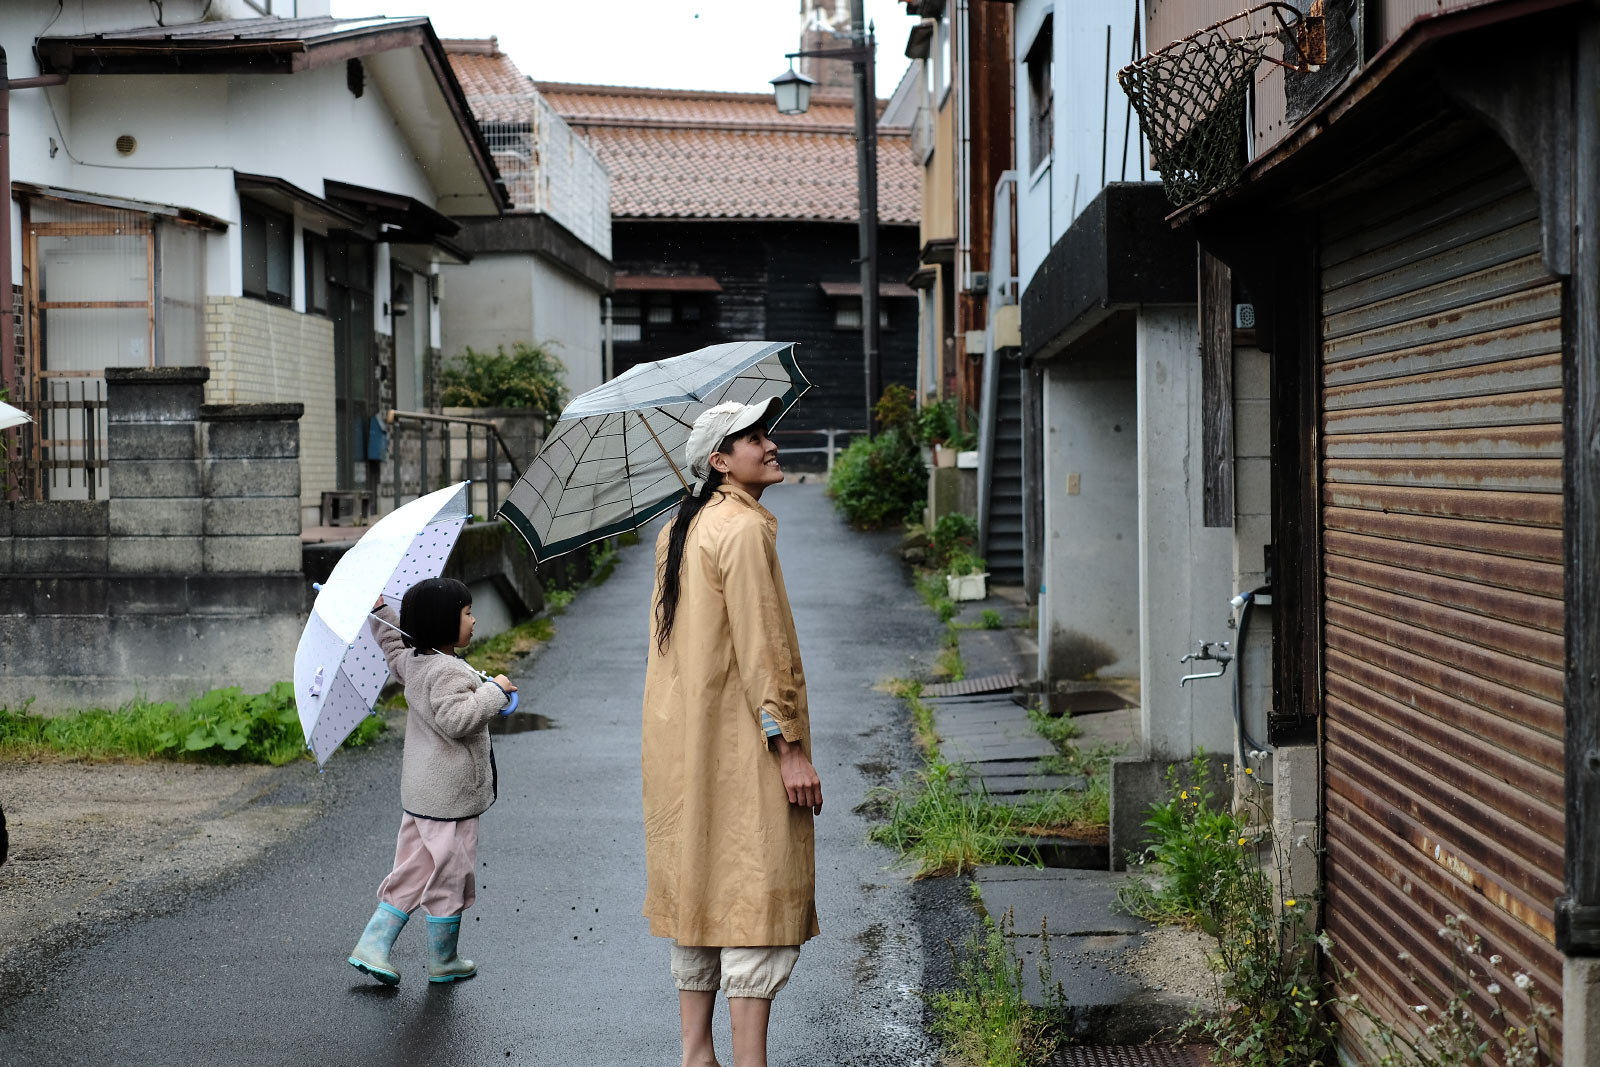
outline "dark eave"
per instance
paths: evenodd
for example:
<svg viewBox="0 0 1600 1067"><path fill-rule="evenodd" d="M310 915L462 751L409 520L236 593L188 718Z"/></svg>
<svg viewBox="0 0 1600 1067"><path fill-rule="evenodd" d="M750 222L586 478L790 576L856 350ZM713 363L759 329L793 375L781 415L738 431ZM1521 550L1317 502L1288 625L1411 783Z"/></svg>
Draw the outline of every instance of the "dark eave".
<svg viewBox="0 0 1600 1067"><path fill-rule="evenodd" d="M458 240L465 249L476 254L532 254L576 276L602 292L611 291L616 283L613 264L549 216L541 213L512 213L501 216L460 218L461 228Z"/></svg>
<svg viewBox="0 0 1600 1067"><path fill-rule="evenodd" d="M392 226L413 237L454 237L461 229L460 222L409 196L333 180L324 180L325 191L329 199L347 206L357 215L375 223Z"/></svg>
<svg viewBox="0 0 1600 1067"><path fill-rule="evenodd" d="M240 193L283 211L292 213L296 211L324 225L337 228L361 228L365 223L363 216L308 192L279 177L235 172L235 186Z"/></svg>
<svg viewBox="0 0 1600 1067"><path fill-rule="evenodd" d="M1043 360L1060 354L1118 312L1144 304L1192 303L1196 298L1196 246L1192 231L1174 229L1165 218L1171 207L1158 183L1110 183L1095 197L1054 245L1028 284L1021 297L1022 351L1030 359Z"/></svg>
<svg viewBox="0 0 1600 1067"><path fill-rule="evenodd" d="M220 232L229 229L228 221L198 210L181 206L118 197L14 180L11 184L12 198L28 198L52 200L70 204L89 204L121 211L127 211L159 216Z"/></svg>

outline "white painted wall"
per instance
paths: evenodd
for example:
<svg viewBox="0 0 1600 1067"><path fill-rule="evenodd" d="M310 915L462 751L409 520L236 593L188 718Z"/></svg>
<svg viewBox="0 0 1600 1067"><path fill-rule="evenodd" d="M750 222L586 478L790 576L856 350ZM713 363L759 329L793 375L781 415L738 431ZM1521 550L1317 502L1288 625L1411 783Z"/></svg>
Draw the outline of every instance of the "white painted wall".
<svg viewBox="0 0 1600 1067"><path fill-rule="evenodd" d="M601 384L603 371L601 303L603 293L532 254L480 254L469 265L448 265L442 268L449 295L443 307L443 350L448 359L468 347L487 352L522 341L551 344L556 355L566 364L568 389L575 395Z"/></svg>
<svg viewBox="0 0 1600 1067"><path fill-rule="evenodd" d="M1019 277L1023 290L1051 247L1102 188L1102 172L1106 181L1140 181L1139 123L1116 79L1116 73L1132 59L1135 7L1143 14L1143 4L1120 0L1018 0L1014 8L1016 157L1024 167L1031 157L1029 135L1029 84L1025 60L1047 16L1053 24L1054 137L1052 157L1022 179L1019 194ZM1159 180L1146 161L1144 180ZM1110 63L1107 71L1107 27L1110 31Z"/></svg>
<svg viewBox="0 0 1600 1067"><path fill-rule="evenodd" d="M1132 352L1121 352L1096 366L1062 359L1046 364L1043 404L1046 432L1044 446L1044 591L1040 599L1039 677L1051 681L1082 678L1091 671L1110 678L1139 676L1139 498L1135 385Z"/></svg>
<svg viewBox="0 0 1600 1067"><path fill-rule="evenodd" d="M1232 530L1203 527L1201 452L1201 365L1194 307L1146 306L1139 313L1136 335L1138 412L1139 570L1141 669L1141 722L1148 760L1186 759L1199 748L1218 754L1229 752L1232 740L1231 677L1178 685L1183 674L1216 670L1215 662L1179 663L1196 640L1232 641L1230 598L1234 591L1234 550Z"/></svg>

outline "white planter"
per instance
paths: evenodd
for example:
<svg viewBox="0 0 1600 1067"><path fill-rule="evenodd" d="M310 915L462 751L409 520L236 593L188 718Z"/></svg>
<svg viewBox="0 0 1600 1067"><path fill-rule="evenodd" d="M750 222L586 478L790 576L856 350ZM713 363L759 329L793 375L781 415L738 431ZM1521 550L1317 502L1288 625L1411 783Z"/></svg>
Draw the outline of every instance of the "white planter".
<svg viewBox="0 0 1600 1067"><path fill-rule="evenodd" d="M949 598L955 601L966 601L983 600L986 596L986 582L988 572L975 574L947 576L947 590Z"/></svg>

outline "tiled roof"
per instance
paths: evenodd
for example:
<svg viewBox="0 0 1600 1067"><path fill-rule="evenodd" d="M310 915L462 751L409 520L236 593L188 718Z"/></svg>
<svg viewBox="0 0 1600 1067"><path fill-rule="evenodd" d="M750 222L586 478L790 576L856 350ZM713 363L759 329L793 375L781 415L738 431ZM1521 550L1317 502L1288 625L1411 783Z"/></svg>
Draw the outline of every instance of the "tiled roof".
<svg viewBox="0 0 1600 1067"><path fill-rule="evenodd" d="M588 140L612 176L612 211L617 218L734 218L854 221L858 218L852 106L848 98L817 96L805 116L779 116L770 95L651 89L540 82L536 87L559 114ZM914 224L920 213L920 170L912 160L908 130L879 128L879 218L884 223Z"/></svg>
<svg viewBox="0 0 1600 1067"><path fill-rule="evenodd" d="M518 121L524 118L527 110L526 99L533 95L532 83L499 48L492 37L486 41L445 39L442 43L448 55L451 67L472 105L476 118L481 122L497 122Z"/></svg>

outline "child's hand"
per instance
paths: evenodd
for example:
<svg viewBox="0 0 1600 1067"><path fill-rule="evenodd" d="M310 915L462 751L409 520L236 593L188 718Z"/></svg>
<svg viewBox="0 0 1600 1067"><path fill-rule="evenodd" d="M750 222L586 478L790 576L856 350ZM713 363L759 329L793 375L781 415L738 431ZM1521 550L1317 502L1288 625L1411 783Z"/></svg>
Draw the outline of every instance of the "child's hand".
<svg viewBox="0 0 1600 1067"><path fill-rule="evenodd" d="M508 694L517 691L517 687L513 684L507 676L502 674L496 676L493 680L500 688Z"/></svg>
<svg viewBox="0 0 1600 1067"><path fill-rule="evenodd" d="M371 610L375 612L381 609L385 606L385 598L380 594L373 606Z"/></svg>

